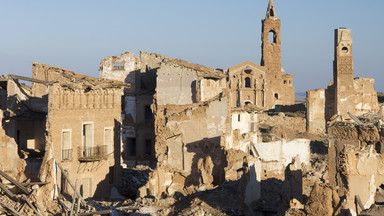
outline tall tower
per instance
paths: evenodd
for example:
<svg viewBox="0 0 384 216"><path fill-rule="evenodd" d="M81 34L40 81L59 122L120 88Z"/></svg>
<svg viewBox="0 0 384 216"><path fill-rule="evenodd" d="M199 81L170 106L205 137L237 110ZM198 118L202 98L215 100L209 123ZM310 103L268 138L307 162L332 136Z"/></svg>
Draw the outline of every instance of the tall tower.
<svg viewBox="0 0 384 216"><path fill-rule="evenodd" d="M345 118L349 118L347 112L354 113L354 108L355 104L354 99L355 92L354 87L353 61L352 50L352 44L351 29L340 28L335 30L335 43L334 72L335 94L335 101L334 114L339 114Z"/></svg>
<svg viewBox="0 0 384 216"><path fill-rule="evenodd" d="M266 66L269 70L269 74L281 74L281 41L280 37L281 27L281 22L279 18L278 20L276 14L274 5L272 0L270 0L268 6L265 19L262 20L262 53L261 66Z"/></svg>

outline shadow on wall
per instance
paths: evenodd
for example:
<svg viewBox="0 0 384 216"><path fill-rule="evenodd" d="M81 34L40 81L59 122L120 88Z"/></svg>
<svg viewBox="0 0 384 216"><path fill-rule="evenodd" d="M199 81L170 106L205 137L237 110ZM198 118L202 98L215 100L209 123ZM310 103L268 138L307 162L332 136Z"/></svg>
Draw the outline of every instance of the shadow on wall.
<svg viewBox="0 0 384 216"><path fill-rule="evenodd" d="M317 141L315 140L310 142L310 150L312 154L327 155L328 153L328 146L326 146L324 142L320 141Z"/></svg>
<svg viewBox="0 0 384 216"><path fill-rule="evenodd" d="M120 185L120 175L121 171L120 164L120 158L121 154L120 141L121 123L117 120L115 118L114 123L114 136L113 150L114 151L109 154L113 154L114 160L113 158L114 165L110 167L108 171L103 180L97 183L96 189L94 194L94 198L110 198L111 190L111 189L114 185L117 189ZM98 163L102 163L99 168L101 168L101 166L107 166L107 164L104 160ZM107 155L108 158L111 155Z"/></svg>
<svg viewBox="0 0 384 216"><path fill-rule="evenodd" d="M191 170L191 174L187 178L185 183L185 187L188 187L192 185L197 186L204 184L208 184L219 185L223 183L225 178L225 174L224 169L227 165L225 158L225 154L223 149L221 148L220 143L221 137L214 137L212 138L206 138L202 140L187 144L186 148L189 153L195 153L192 159ZM207 176L213 176L213 179L206 179ZM188 166L188 164L185 165Z"/></svg>
<svg viewBox="0 0 384 216"><path fill-rule="evenodd" d="M246 159L243 163L243 167L238 170L239 178L235 181L226 181L224 182L214 189L199 191L189 195L185 196L181 194L175 194L178 200L171 208L175 210L168 215L191 215L196 213L196 209L205 209L201 210L211 215L223 215L224 212L227 215L253 215L252 212L249 212L250 208L245 205L246 199L246 195L250 178L256 178L255 173L249 172L248 167ZM250 168L253 169L252 165Z"/></svg>
<svg viewBox="0 0 384 216"><path fill-rule="evenodd" d="M191 93L192 97L191 99L193 103L197 103L197 84L196 80L194 81L192 81L191 86Z"/></svg>

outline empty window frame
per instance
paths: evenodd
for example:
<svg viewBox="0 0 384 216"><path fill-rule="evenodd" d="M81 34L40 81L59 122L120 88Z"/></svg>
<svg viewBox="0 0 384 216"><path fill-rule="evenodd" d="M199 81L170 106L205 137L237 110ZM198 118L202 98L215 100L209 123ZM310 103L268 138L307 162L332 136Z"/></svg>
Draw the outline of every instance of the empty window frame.
<svg viewBox="0 0 384 216"><path fill-rule="evenodd" d="M275 31L271 30L268 35L268 41L271 43L276 43L276 35Z"/></svg>
<svg viewBox="0 0 384 216"><path fill-rule="evenodd" d="M248 77L246 77L245 80L245 87L247 88L251 88L251 79Z"/></svg>
<svg viewBox="0 0 384 216"><path fill-rule="evenodd" d="M82 126L82 156L85 157L92 157L94 154L94 148L93 150L94 142L94 127L93 122L84 122Z"/></svg>
<svg viewBox="0 0 384 216"><path fill-rule="evenodd" d="M151 109L149 105L146 105L145 108L145 124L147 125L151 125L153 122L153 115Z"/></svg>
<svg viewBox="0 0 384 216"><path fill-rule="evenodd" d="M61 142L62 156L62 161L69 160L73 159L72 158L72 153L71 136L71 130L69 129L63 129L61 133Z"/></svg>
<svg viewBox="0 0 384 216"><path fill-rule="evenodd" d="M146 139L145 142L145 154L150 155L152 155L152 140L150 139Z"/></svg>
<svg viewBox="0 0 384 216"><path fill-rule="evenodd" d="M136 138L129 137L125 140L127 140L126 146L126 150L127 156L136 156Z"/></svg>
<svg viewBox="0 0 384 216"><path fill-rule="evenodd" d="M113 127L107 127L105 128L104 129L104 143L105 149L108 151L105 153L109 154L113 152Z"/></svg>
<svg viewBox="0 0 384 216"><path fill-rule="evenodd" d="M113 63L113 70L124 70L124 63L122 62L117 62Z"/></svg>

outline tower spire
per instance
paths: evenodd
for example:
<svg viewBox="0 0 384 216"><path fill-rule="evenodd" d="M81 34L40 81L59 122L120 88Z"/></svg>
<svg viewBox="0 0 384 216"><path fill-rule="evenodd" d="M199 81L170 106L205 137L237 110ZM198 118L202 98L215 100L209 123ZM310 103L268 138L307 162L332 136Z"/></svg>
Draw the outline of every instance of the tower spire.
<svg viewBox="0 0 384 216"><path fill-rule="evenodd" d="M267 10L266 17L265 19L271 19L276 20L277 18L275 11L274 4L273 5L273 0L269 0L269 2Z"/></svg>

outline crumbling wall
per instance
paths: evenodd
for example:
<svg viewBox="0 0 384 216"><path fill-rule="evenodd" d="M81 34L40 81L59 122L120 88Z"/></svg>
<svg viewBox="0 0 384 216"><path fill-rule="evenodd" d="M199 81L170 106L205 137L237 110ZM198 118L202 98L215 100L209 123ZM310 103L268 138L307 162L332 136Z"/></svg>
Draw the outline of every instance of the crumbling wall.
<svg viewBox="0 0 384 216"><path fill-rule="evenodd" d="M6 135L4 130L3 129L2 125L3 115L3 111L0 110L0 154L1 152L0 161L0 170L5 171L12 171L17 173L21 173L23 172L26 165L25 161L20 159L18 155L18 147L14 139L11 138Z"/></svg>
<svg viewBox="0 0 384 216"><path fill-rule="evenodd" d="M197 188L204 186L209 188L214 184L218 184L224 181L224 171L225 163L224 150L222 146L222 137L226 131L227 127L227 97L219 95L210 101L185 105L158 105L154 107L156 140L155 147L156 158L158 162L156 171L151 174L147 185L140 189L140 195L143 196L150 194L158 198L164 191L172 194L177 191L184 193L181 189L185 190L189 193L196 191ZM177 183L172 179L177 178Z"/></svg>
<svg viewBox="0 0 384 216"><path fill-rule="evenodd" d="M157 72L157 96L157 103L160 105L172 104L177 105L182 105L191 104L197 102L196 95L196 89L197 75L196 71L167 64L163 64Z"/></svg>
<svg viewBox="0 0 384 216"><path fill-rule="evenodd" d="M308 132L317 134L320 133L324 133L325 131L326 122L325 117L325 89L314 89L316 90L311 90L307 91L306 101L307 111L307 119L306 117L307 125L307 130Z"/></svg>
<svg viewBox="0 0 384 216"><path fill-rule="evenodd" d="M214 97L222 92L226 87L227 83L226 79L222 78L224 79L201 79L200 82L201 101L206 101Z"/></svg>
<svg viewBox="0 0 384 216"><path fill-rule="evenodd" d="M329 165L329 177L331 186L338 187L338 192L340 196L345 196L346 200L343 205L343 208L355 211L356 207L357 199L360 199L364 209L369 208L375 201L375 194L377 190L384 182L384 174L382 171L384 167L384 158L380 151L380 140L382 139L378 128L372 125L333 125L329 130L331 139L329 143L328 157ZM359 206L359 211L362 210Z"/></svg>
<svg viewBox="0 0 384 216"><path fill-rule="evenodd" d="M236 110L232 110L231 115L231 133L226 136L227 149L237 149L241 150L245 152L250 152L250 146L254 143L259 143L258 131L257 120L258 122L257 116L257 112L251 111L250 112L240 109Z"/></svg>
<svg viewBox="0 0 384 216"><path fill-rule="evenodd" d="M141 67L141 63L139 57L129 52L127 52L119 56L109 56L102 60L100 64L100 78L106 79L110 79L119 81L129 83L131 84L131 88L124 90L128 93L134 93L136 90L136 82L139 71Z"/></svg>
<svg viewBox="0 0 384 216"><path fill-rule="evenodd" d="M109 197L111 184L118 185L118 169L114 166L119 163L120 155L119 149L120 145L119 133L121 121L121 100L122 88L99 89L95 90L83 89L71 89L60 85L62 84L55 84L49 88L49 108L46 127L47 131L46 142L47 140L46 151L44 161L48 161L53 158L59 161L67 172L72 181L79 180L79 184L84 188L84 197ZM91 125L90 134L88 143L92 143L85 145L84 124ZM64 147L63 132L69 133L69 142ZM43 172L45 177L50 172L43 162ZM60 178L57 179L60 186ZM112 133L109 137L106 135Z"/></svg>
<svg viewBox="0 0 384 216"><path fill-rule="evenodd" d="M297 134L306 132L306 118L293 116L289 116L283 113L279 113L278 115L271 115L265 112L258 114L258 125L262 133L263 142L268 142L275 141L283 139L282 138L291 140L297 138Z"/></svg>
<svg viewBox="0 0 384 216"><path fill-rule="evenodd" d="M287 166L298 155L301 161L301 162L307 165L310 161L310 140L306 139L300 139L289 141L283 140L280 141L263 143L258 143L254 145L256 149L257 154L262 161L262 169L264 173L263 178L266 179L270 177L282 178L282 174L284 173L284 170Z"/></svg>
<svg viewBox="0 0 384 216"><path fill-rule="evenodd" d="M377 93L374 89L374 79L372 78L367 78L363 77L365 78L355 78L354 81L354 87L356 96L354 98L354 102L355 106L354 115L361 115L368 112L378 112L380 108L379 107Z"/></svg>

